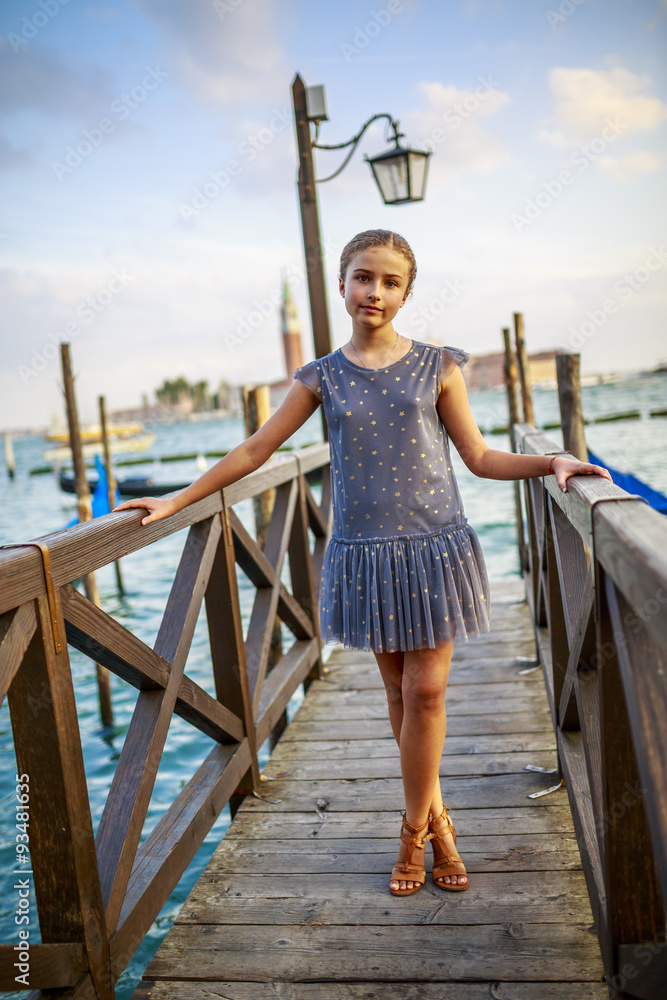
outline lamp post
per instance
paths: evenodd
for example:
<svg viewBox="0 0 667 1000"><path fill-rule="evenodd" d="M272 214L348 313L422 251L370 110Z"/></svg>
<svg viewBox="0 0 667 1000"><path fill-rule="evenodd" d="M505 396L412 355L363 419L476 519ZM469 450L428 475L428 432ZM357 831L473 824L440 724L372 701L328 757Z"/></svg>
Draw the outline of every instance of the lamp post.
<svg viewBox="0 0 667 1000"><path fill-rule="evenodd" d="M394 148L371 158L365 157L370 166L379 190L385 204L400 204L423 200L426 182L429 152L415 150L402 146L398 123L388 114L374 114L349 141L334 145L324 145L317 142L320 123L327 119L323 87L306 88L301 76L297 73L292 86L292 92L299 162L298 175L298 186L306 269L315 352L317 358L332 352L316 189L316 185L332 179L340 174L351 158L367 128L377 119L387 119L393 131ZM345 149L349 147L349 151L342 164L333 174L319 180L315 177L312 149L316 148L328 150ZM315 137L311 136L310 122L315 122Z"/></svg>

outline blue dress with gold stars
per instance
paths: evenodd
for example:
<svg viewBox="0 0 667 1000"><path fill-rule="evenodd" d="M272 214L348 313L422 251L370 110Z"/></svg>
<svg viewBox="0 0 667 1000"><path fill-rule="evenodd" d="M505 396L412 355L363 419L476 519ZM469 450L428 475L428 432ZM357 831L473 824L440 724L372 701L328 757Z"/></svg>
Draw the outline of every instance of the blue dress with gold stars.
<svg viewBox="0 0 667 1000"><path fill-rule="evenodd" d="M323 564L320 595L320 619L323 639L349 648L390 652L448 645L455 639L489 630L490 605L486 569L478 538L467 522L450 459L448 436L436 407L440 389L457 365L462 367L470 356L462 350L413 341L408 354L382 369L369 369L348 360L340 348L297 369L294 375L316 394L324 407L329 437L334 526Z"/></svg>

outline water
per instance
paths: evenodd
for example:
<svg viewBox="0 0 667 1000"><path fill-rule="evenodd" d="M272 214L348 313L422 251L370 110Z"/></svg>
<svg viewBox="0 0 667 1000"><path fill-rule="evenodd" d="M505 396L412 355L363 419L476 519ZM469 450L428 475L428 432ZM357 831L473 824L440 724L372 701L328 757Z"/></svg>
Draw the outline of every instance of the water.
<svg viewBox="0 0 667 1000"><path fill-rule="evenodd" d="M587 426L588 445L614 468L635 473L663 492L667 492L667 465L664 460L667 431L667 418L648 418L649 410L667 408L667 376L633 377L614 385L590 387L582 390L586 418L640 409L642 419ZM186 534L181 532L125 558L122 563L126 594L118 596L112 566L97 573L102 608L151 646L154 642ZM62 527L75 515L75 498L62 493L53 475L28 476L29 470L43 464L44 439L28 435L15 441L16 477L12 482L0 471L0 543L31 539ZM95 676L90 660L70 648L73 677L94 826L98 824L137 697L135 689L111 676L115 725L106 731L99 722ZM479 535L492 579L519 577L512 483L475 479L454 452L453 458L468 518ZM18 939L14 916L18 897L14 886L14 785L15 761L7 702L0 709L0 872L2 891L0 910L0 940L13 943ZM181 719L173 717L142 836L145 837L211 749L211 741ZM230 822L226 808L214 825L188 869L117 985L118 1000L127 999ZM151 456L227 450L245 437L242 419L177 424L156 428L157 440L150 450ZM201 611L186 669L189 675L213 695L205 614ZM480 426L486 428L507 424L507 413L504 392L487 392L471 395L471 407ZM194 461L161 464L153 462L127 469L129 475L152 475L156 481L187 482L198 475ZM558 420L556 392L536 390L534 398L537 425ZM299 447L322 438L319 412L289 442ZM254 590L239 570L243 618L247 626ZM251 500L234 507L246 525L253 525ZM487 435L490 447L509 450L507 435ZM32 942L39 940L35 919L30 924ZM297 693L287 712L291 717L301 698ZM558 431L548 431L559 448L563 443ZM289 586L287 565L282 576ZM289 643L289 633L284 629L284 644ZM267 760L266 746L260 757Z"/></svg>

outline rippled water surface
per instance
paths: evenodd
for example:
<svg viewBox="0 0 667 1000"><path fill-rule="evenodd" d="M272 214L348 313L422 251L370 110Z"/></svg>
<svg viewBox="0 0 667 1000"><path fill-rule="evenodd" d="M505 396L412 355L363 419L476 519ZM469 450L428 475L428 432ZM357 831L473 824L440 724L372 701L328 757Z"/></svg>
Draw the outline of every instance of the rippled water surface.
<svg viewBox="0 0 667 1000"><path fill-rule="evenodd" d="M588 446L614 468L634 473L667 494L667 464L664 458L667 439L667 417L648 417L651 410L667 408L667 376L633 377L613 385L590 387L582 391L586 419L638 410L641 418L587 426ZM185 538L183 531L121 561L126 592L119 596L112 567L97 572L102 608L146 642L153 645ZM75 498L62 493L53 475L29 476L29 471L43 464L44 439L27 435L15 441L16 478L11 482L0 465L0 543L24 541L63 527L75 514ZM136 690L112 676L114 726L104 730L99 720L94 669L89 659L70 649L72 668L94 826L98 824L136 700ZM475 479L453 454L468 519L480 536L491 578L518 577L513 484ZM0 867L2 883L0 940L7 943L17 941L14 848L14 784L15 762L7 701L0 709ZM179 718L173 718L143 833L147 834L208 753L212 742ZM119 1000L127 999L229 823L227 808L217 821L117 986ZM243 440L243 420L190 422L158 427L150 457L228 449ZM213 694L205 615L201 612L186 670L204 688ZM502 391L472 394L471 404L480 428L490 429L507 423L506 401ZM187 482L198 476L194 460L165 463L154 461L122 471L128 474L153 476L156 481ZM534 399L538 426L558 420L557 393L537 390ZM321 439L321 421L318 413L289 442L300 446ZM239 570L244 621L247 626L254 591ZM252 524L252 507L248 500L235 508L249 528ZM507 435L487 434L490 447L508 449ZM558 447L563 443L558 431L548 431ZM31 924L31 942L38 940L35 920ZM290 715L300 700L297 695L291 704ZM287 566L283 578L289 583Z"/></svg>

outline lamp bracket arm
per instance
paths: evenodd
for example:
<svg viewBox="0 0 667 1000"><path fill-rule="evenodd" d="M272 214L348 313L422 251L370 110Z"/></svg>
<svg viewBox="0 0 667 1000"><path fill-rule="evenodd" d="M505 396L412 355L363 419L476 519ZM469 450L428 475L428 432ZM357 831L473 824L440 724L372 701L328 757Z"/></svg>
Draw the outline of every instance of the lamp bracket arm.
<svg viewBox="0 0 667 1000"><path fill-rule="evenodd" d="M357 134L347 141L339 144L321 144L317 142L317 133L320 129L316 129L315 141L312 144L314 148L329 150L333 150L345 148L353 144L357 144L368 127L375 121L381 119L387 119L394 129L394 134L393 138L396 139L400 136L398 129L399 123L395 120L387 113L381 113L374 115L366 121Z"/></svg>
<svg viewBox="0 0 667 1000"><path fill-rule="evenodd" d="M323 183L334 178L340 174L352 157L363 135L369 126L375 121L381 119L387 119L393 129L393 136L391 137L397 144L402 134L398 131L399 123L387 113L381 113L374 115L367 120L356 135L346 142L335 144L321 144L316 141L317 139L318 128L316 127L315 141L312 144L313 148L328 150L336 150L351 147L349 152L339 167L335 172L324 178L317 179L315 183Z"/></svg>

